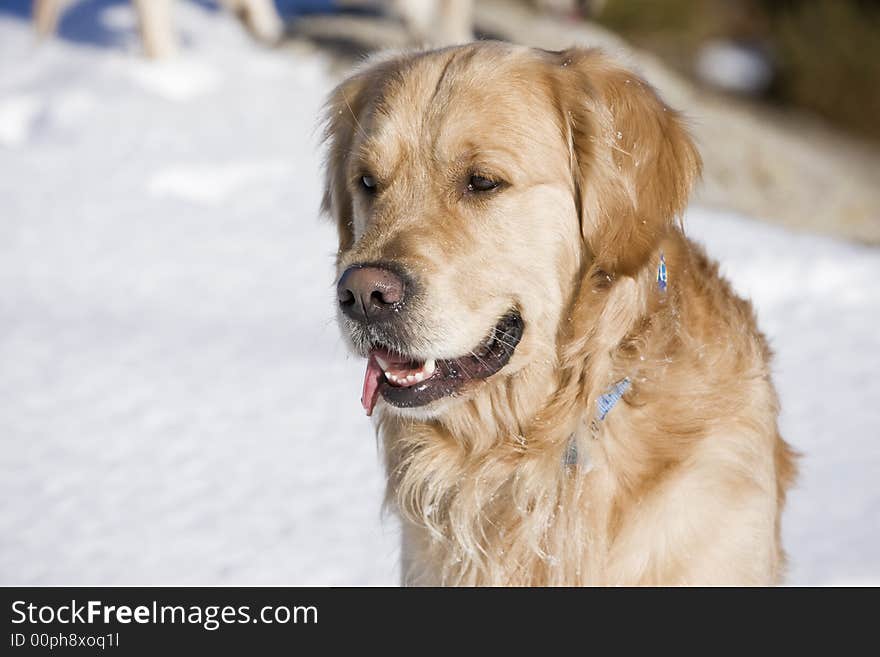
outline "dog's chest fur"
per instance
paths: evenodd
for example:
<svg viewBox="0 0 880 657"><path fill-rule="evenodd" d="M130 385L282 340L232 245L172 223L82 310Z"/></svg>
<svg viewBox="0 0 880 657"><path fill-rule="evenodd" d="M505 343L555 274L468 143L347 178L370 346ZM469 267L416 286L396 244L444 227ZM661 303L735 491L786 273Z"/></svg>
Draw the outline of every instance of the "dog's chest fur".
<svg viewBox="0 0 880 657"><path fill-rule="evenodd" d="M790 455L776 432L777 401L769 378L766 345L757 330L712 343L702 334L751 314L748 304L734 297L703 254L681 249L688 244L682 237L666 245L667 256L679 267L678 291L657 302L653 270L617 282L601 295L581 290L590 303L581 303L572 318L571 338L560 345L560 366L484 387L453 426L389 416L379 420L389 478L388 499L403 519L403 579L406 584L525 585L640 584L771 584L780 578L783 560L779 539L779 509L791 472ZM633 382L617 405L600 422L595 415L599 396L625 375ZM709 318L712 326L693 325ZM701 285L684 291L697 279Z"/></svg>

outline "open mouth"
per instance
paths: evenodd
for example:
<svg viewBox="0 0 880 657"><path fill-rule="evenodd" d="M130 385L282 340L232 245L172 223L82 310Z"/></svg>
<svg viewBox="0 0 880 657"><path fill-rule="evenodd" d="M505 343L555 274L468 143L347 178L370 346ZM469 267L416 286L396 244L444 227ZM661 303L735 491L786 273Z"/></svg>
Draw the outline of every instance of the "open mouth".
<svg viewBox="0 0 880 657"><path fill-rule="evenodd" d="M362 403L367 415L371 415L379 394L391 405L401 408L419 407L456 393L469 382L487 378L502 369L509 361L523 335L523 320L517 311L513 310L500 319L483 341L466 355L452 359L419 361L378 346L370 350L363 388Z"/></svg>

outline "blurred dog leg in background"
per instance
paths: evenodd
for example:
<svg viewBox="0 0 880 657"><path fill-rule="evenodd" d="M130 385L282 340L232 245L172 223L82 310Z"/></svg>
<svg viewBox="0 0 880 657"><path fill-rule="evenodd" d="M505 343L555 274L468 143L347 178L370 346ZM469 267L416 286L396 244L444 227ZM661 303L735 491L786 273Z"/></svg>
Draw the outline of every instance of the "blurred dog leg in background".
<svg viewBox="0 0 880 657"><path fill-rule="evenodd" d="M284 31L284 23L278 13L273 0L219 0L220 4L237 15L257 39L265 43L275 44L282 36Z"/></svg>
<svg viewBox="0 0 880 657"><path fill-rule="evenodd" d="M34 0L33 11L34 24L37 31L40 36L46 36L55 32L60 14L66 4L68 4L68 0Z"/></svg>
<svg viewBox="0 0 880 657"><path fill-rule="evenodd" d="M145 55L151 58L162 58L173 56L177 50L177 38L173 26L171 4L173 0L132 0L138 16ZM265 43L272 44L278 41L283 34L284 26L272 0L218 0L219 4L238 16L256 38ZM39 35L43 37L53 34L57 28L60 16L71 0L34 0L33 13L34 24Z"/></svg>
<svg viewBox="0 0 880 657"><path fill-rule="evenodd" d="M473 0L393 0L393 9L404 22L410 34L414 39L440 46L465 43L473 40Z"/></svg>
<svg viewBox="0 0 880 657"><path fill-rule="evenodd" d="M177 50L177 37L173 27L171 0L133 0L139 22L141 37L145 54L151 58L165 58L175 55Z"/></svg>

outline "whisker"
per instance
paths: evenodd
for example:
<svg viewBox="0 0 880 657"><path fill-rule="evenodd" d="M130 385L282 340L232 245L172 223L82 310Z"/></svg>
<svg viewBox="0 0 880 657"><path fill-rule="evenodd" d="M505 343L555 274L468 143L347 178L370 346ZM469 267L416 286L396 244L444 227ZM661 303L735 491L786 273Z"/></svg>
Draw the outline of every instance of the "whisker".
<svg viewBox="0 0 880 657"><path fill-rule="evenodd" d="M367 138L367 135L360 123L349 102L343 91L342 96L344 101L358 129L363 136Z"/></svg>
<svg viewBox="0 0 880 657"><path fill-rule="evenodd" d="M494 328L493 329L493 334L496 335L502 335L506 337L514 337L512 336L514 335L507 331L501 330L496 327Z"/></svg>
<svg viewBox="0 0 880 657"><path fill-rule="evenodd" d="M460 359L457 364L462 370L468 378L473 378L473 376L468 370Z"/></svg>
<svg viewBox="0 0 880 657"><path fill-rule="evenodd" d="M498 329L493 329L493 339L510 348L514 348L517 346L517 342L514 337L510 333L503 331L498 331ZM505 340L504 338L509 338L509 340Z"/></svg>
<svg viewBox="0 0 880 657"><path fill-rule="evenodd" d="M495 342L496 341L503 345L507 347L512 348L516 347L517 345L515 342L509 341L504 340L500 338L495 338Z"/></svg>
<svg viewBox="0 0 880 657"><path fill-rule="evenodd" d="M487 369L491 369L487 363L478 355L472 350L470 350L470 354L483 366L489 368Z"/></svg>

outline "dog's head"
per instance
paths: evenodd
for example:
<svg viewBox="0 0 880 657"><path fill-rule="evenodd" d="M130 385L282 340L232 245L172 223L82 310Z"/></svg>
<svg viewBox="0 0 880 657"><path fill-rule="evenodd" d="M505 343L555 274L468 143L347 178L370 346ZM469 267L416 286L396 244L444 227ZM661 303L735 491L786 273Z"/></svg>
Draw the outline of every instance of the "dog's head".
<svg viewBox="0 0 880 657"><path fill-rule="evenodd" d="M370 63L336 88L328 104L325 210L335 219L338 230L338 304L342 329L357 352L368 358L363 402L369 414L380 394L391 407L438 415L480 390L488 380L499 382L537 362L556 362L558 331L587 265L598 266L610 276L631 274L641 268L684 205L700 161L678 118L639 77L610 63L601 53L589 50L547 52L494 42L483 42L460 47L395 56Z"/></svg>

